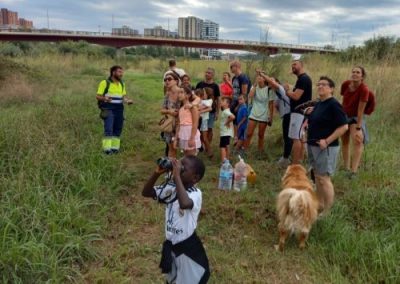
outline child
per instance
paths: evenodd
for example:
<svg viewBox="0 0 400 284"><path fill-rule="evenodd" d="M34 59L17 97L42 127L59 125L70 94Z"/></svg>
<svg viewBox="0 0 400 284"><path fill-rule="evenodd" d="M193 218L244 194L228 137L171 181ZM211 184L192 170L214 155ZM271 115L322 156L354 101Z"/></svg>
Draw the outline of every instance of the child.
<svg viewBox="0 0 400 284"><path fill-rule="evenodd" d="M202 90L202 95L201 97L202 99L200 107L201 125L200 129L201 133L202 142L204 143L204 147L208 157L212 158L213 155L212 152L208 138L208 127L209 113L212 109L213 99L212 100L213 93L213 89L209 88L205 88L203 89Z"/></svg>
<svg viewBox="0 0 400 284"><path fill-rule="evenodd" d="M245 99L244 95L240 95L238 98L238 109L236 121L238 129L237 135L238 133L238 139L236 145L236 149L240 154L243 150L243 145L246 138L246 133L248 118L248 111L247 107L245 103Z"/></svg>
<svg viewBox="0 0 400 284"><path fill-rule="evenodd" d="M195 231L202 203L202 192L193 185L200 181L204 175L205 171L204 163L198 158L194 156L186 156L180 161L171 158L173 181L167 181L164 185L158 186L154 186L157 180L166 170L159 167L155 171L145 185L142 192L143 196L155 199L162 203L166 204L165 214L166 226L165 230L166 240L163 245L160 267L163 273L167 273L166 278L168 283L207 283L210 275L208 259L203 246Z"/></svg>
<svg viewBox="0 0 400 284"><path fill-rule="evenodd" d="M178 121L175 140L174 141L174 147L177 148L178 144L180 149L184 150L184 155L197 155L197 150L201 147L200 134L198 128L199 114L198 105L194 105L190 108L184 107L191 102L189 100L193 94L191 88L187 87L182 87L179 92L178 98L182 106L179 110Z"/></svg>
<svg viewBox="0 0 400 284"><path fill-rule="evenodd" d="M225 159L229 159L229 150L230 138L234 136L233 126L232 122L234 121L235 117L231 112L230 110L230 106L232 101L231 98L227 97L222 97L221 100L221 105L222 111L220 121L220 142L221 156L221 160L223 163Z"/></svg>

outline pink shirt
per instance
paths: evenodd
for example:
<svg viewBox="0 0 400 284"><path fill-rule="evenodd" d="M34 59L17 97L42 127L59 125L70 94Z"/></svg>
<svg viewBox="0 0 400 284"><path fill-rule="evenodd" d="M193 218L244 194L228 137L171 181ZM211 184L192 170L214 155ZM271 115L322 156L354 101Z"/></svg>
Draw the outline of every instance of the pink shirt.
<svg viewBox="0 0 400 284"><path fill-rule="evenodd" d="M192 125L193 123L192 118L192 114L190 109L186 109L185 107L181 107L179 111L179 124L182 125Z"/></svg>

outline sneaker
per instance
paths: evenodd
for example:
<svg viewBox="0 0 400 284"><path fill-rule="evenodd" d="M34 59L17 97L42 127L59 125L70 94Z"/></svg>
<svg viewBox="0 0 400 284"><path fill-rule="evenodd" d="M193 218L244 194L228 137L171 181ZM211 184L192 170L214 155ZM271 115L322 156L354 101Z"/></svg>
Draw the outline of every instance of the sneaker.
<svg viewBox="0 0 400 284"><path fill-rule="evenodd" d="M289 159L290 158L287 158L281 157L278 161L277 163L280 168L287 168L290 164L291 163Z"/></svg>
<svg viewBox="0 0 400 284"><path fill-rule="evenodd" d="M104 150L103 153L107 155L112 155L113 153L113 151L111 150Z"/></svg>
<svg viewBox="0 0 400 284"><path fill-rule="evenodd" d="M116 149L113 149L111 150L113 154L118 154L120 150Z"/></svg>

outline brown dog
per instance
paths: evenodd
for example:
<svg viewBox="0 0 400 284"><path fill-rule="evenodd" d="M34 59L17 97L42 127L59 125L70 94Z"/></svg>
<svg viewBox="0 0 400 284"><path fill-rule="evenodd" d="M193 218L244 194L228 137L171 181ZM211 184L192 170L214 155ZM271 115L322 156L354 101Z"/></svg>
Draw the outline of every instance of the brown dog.
<svg viewBox="0 0 400 284"><path fill-rule="evenodd" d="M279 244L276 248L283 252L285 242L287 237L294 233L298 236L300 250L304 248L310 230L318 215L318 208L319 204L316 194L313 190L311 183L308 179L306 169L300 165L290 165L287 169L285 174L282 179L282 190L279 194L277 200L277 213L279 221L278 227L280 236L279 240Z"/></svg>

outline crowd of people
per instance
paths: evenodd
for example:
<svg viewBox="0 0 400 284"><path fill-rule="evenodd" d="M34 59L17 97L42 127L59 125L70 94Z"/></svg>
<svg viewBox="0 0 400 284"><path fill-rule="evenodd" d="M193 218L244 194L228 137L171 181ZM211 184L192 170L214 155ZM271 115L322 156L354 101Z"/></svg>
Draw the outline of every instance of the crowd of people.
<svg viewBox="0 0 400 284"><path fill-rule="evenodd" d="M169 158L170 163L169 168L159 166L146 184L143 190L144 196L153 198L166 205L166 241L163 247L163 257L160 266L164 272L168 274L168 283L178 279L185 283L184 279L194 279L199 283L206 283L210 274L207 257L201 242L195 233L198 217L201 207L201 192L195 185L204 177L205 167L199 152L203 152L203 158L213 159L214 154L212 145L217 132L219 136L219 154L221 163L231 158L231 150L243 156L248 151L256 128L258 128L257 150L263 153L267 128L272 126L275 112L279 113L281 120L283 154L277 162L278 167L284 168L291 164L302 164L306 151L318 198L321 214L328 212L334 202L334 189L331 178L335 171L340 150L339 143L340 137L344 166L350 178L354 178L359 168L364 145L369 140L364 115L371 93L364 81L366 73L363 67L357 66L352 69L350 79L342 83L339 93L344 97L341 104L334 98L335 82L327 76L321 76L316 85L317 99L312 100L312 79L305 71L302 60L294 60L291 66L293 74L298 78L293 87L286 83L282 84L278 78L270 76L260 69L256 69L256 77L253 84L243 72L239 61L230 62L230 72L224 72L221 85L215 82L215 70L210 67L206 69L203 80L196 85L192 85L190 76L183 69L176 67L176 60L169 60L169 68L163 76L164 94L161 110L162 118L160 122L161 136L165 144L165 156ZM124 103L131 104L131 100L126 98L126 87L122 80L123 70L121 66L113 66L110 70L110 77L100 83L97 94L97 98L104 123L103 150L105 154L116 154L120 148L120 136L122 131ZM158 177L168 170L172 173L166 183L160 186L155 186ZM181 160L177 160L179 150L185 155ZM215 131L216 122L219 122L219 132ZM350 152L350 140L353 146Z"/></svg>

